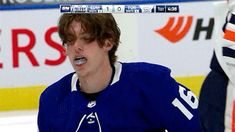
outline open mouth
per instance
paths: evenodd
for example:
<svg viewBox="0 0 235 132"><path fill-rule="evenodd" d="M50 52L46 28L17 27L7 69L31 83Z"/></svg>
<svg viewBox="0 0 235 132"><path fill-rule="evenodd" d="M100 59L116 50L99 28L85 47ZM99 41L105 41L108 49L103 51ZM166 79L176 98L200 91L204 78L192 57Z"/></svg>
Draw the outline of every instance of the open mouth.
<svg viewBox="0 0 235 132"><path fill-rule="evenodd" d="M84 57L78 57L74 59L74 63L77 65L81 65L86 63L87 61L88 60Z"/></svg>

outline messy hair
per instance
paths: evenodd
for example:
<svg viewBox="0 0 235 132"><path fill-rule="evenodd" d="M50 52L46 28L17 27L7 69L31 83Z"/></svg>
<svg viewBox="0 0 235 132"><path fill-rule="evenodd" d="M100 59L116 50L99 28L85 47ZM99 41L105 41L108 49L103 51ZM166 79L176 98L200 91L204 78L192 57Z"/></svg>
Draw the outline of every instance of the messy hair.
<svg viewBox="0 0 235 132"><path fill-rule="evenodd" d="M109 40L113 45L112 49L109 52L109 59L111 64L113 64L117 59L117 55L116 57L115 53L119 45L120 39L120 30L112 14L106 13L98 14L100 13L94 14L78 14L74 13L68 14L65 13L60 17L58 25L58 32L64 46L67 42L72 42L77 39L76 38L76 34L70 30L69 31L70 26L73 21L79 22L81 25L82 30L84 34L88 34L89 38L86 40L89 42L97 41L100 47L104 47L105 40Z"/></svg>

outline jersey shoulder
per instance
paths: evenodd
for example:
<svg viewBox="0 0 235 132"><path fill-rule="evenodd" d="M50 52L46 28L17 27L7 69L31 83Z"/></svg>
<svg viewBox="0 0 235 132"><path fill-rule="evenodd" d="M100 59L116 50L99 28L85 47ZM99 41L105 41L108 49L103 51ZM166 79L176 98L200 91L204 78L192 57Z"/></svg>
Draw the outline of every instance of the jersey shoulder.
<svg viewBox="0 0 235 132"><path fill-rule="evenodd" d="M156 98L161 98L163 94L165 96L164 98L171 96L173 94L168 94L168 92L170 92L176 94L178 91L178 83L171 77L170 72L171 72L169 68L160 65L142 62L138 63L125 63L123 64L122 77L122 81L125 82L128 80L128 84L130 84L133 89L141 91L149 98L151 97Z"/></svg>
<svg viewBox="0 0 235 132"><path fill-rule="evenodd" d="M123 73L131 75L135 75L137 78L138 76L145 77L155 77L170 76L170 71L171 73L170 69L164 66L156 64L149 63L143 62L137 62L135 63L123 63L123 68L124 72Z"/></svg>
<svg viewBox="0 0 235 132"><path fill-rule="evenodd" d="M71 80L74 73L71 73L67 75L61 78L61 79L50 85L43 91L40 97L40 100L48 100L46 101L56 99L57 101L64 97L65 96L69 93L71 92Z"/></svg>

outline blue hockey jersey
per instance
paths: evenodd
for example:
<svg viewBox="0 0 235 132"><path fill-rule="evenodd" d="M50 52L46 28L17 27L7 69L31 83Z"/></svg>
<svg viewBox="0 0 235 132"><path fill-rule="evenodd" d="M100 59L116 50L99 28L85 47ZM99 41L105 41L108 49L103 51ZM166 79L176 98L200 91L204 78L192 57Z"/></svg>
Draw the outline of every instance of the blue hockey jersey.
<svg viewBox="0 0 235 132"><path fill-rule="evenodd" d="M197 108L198 106L198 101L194 94L186 88L177 83L170 75L170 71L169 69L159 65L144 63L122 63L116 62L114 67L115 71L113 79L109 86L104 90L98 94L95 100L89 100L80 92L78 84L79 80L75 72L67 75L57 82L50 86L41 94L38 117L38 126L40 132L111 132L126 132L130 131L137 132L143 132L147 131L162 132L166 130L169 132L201 132Z"/></svg>

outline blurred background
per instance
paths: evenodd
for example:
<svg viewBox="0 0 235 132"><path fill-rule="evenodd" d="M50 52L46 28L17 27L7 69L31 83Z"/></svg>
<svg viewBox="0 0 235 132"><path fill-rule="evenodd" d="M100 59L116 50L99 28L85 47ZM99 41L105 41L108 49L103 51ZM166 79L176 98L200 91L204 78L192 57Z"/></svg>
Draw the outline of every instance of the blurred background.
<svg viewBox="0 0 235 132"><path fill-rule="evenodd" d="M0 132L10 132L17 131L28 132L37 131L37 113L39 98L42 91L49 85L63 77L65 75L73 71L68 60L64 55L60 40L57 33L57 24L61 11L60 5L69 5L76 2L69 0L70 3L64 1L52 0L1 0L0 3ZM214 27L215 23L214 18L214 3L223 3L223 0L134 0L99 0L99 2L92 0L80 0L75 3L87 5L91 4L98 5L113 5L120 6L123 10L113 13L121 30L121 43L117 53L119 61L126 62L140 61L154 63L169 67L172 71L172 76L178 81L192 90L198 97L201 85L205 77L210 70L209 66L213 51L213 46L215 42L215 38ZM125 9L123 5L144 5L155 10L151 13L123 13ZM167 6L173 7L171 11Z"/></svg>

